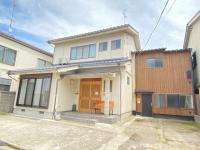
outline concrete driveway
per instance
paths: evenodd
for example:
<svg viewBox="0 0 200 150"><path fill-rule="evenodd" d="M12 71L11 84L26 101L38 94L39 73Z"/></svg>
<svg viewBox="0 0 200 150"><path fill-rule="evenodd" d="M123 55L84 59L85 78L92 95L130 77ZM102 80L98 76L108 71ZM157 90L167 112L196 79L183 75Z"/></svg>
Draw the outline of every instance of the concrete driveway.
<svg viewBox="0 0 200 150"><path fill-rule="evenodd" d="M113 150L117 149L121 150L146 149L150 150L159 149L171 149L169 150L178 149L182 150L185 149L193 149L195 150L200 149L200 126L192 122L186 121L181 121L169 119L160 119L137 117L131 117L129 121L112 125L100 124L96 124L95 126L69 122L65 121L58 121L37 120L22 118L7 115L5 116L0 116L0 140L9 144L25 149L32 149L43 150L47 149L49 150L53 149L57 150L62 149L72 150L81 149L86 150L90 149L109 150Z"/></svg>
<svg viewBox="0 0 200 150"><path fill-rule="evenodd" d="M26 149L30 150L33 149L40 150L44 150L49 149L47 150L56 149L54 150L67 149L79 150L81 149L85 150L92 149L97 149L114 137L114 133L106 131L100 130L97 128L82 125L74 124L63 122L52 121L42 120L35 120L24 118L16 117L7 115L5 116L0 116L0 140L22 149Z"/></svg>

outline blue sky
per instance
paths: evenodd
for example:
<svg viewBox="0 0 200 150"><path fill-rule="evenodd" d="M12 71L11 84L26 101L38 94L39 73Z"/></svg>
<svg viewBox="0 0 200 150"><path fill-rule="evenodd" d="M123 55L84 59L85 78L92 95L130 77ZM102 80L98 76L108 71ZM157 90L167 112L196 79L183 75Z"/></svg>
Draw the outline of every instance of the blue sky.
<svg viewBox="0 0 200 150"><path fill-rule="evenodd" d="M150 0L152 1L144 0L15 0L16 6L14 10L14 17L13 30L10 34L21 40L25 41L40 48L53 52L53 47L47 44L47 41L56 38L82 33L119 25L124 23L122 12L126 10L127 17L126 22L133 26L140 33L140 40L142 47L146 41L158 18L161 11L165 4L166 0ZM165 13L157 29L153 35L149 43L145 49L164 47L168 49L182 49L186 25L189 20L193 17L200 7L200 0L174 0L170 0ZM0 31L8 33L8 27L10 22L12 5L13 0L0 0ZM173 2L174 5L169 13L168 11Z"/></svg>

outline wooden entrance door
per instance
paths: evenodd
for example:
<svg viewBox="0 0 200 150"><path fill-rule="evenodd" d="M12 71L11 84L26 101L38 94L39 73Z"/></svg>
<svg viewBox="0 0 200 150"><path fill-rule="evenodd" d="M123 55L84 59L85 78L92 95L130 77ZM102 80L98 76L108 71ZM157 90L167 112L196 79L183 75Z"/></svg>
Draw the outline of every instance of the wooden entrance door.
<svg viewBox="0 0 200 150"><path fill-rule="evenodd" d="M79 102L79 111L82 112L89 112L91 111L91 107L93 106L96 101L100 101L101 99L102 80L98 78L93 78L95 79L91 78L93 79L89 78L91 79L81 79L80 83L80 87Z"/></svg>

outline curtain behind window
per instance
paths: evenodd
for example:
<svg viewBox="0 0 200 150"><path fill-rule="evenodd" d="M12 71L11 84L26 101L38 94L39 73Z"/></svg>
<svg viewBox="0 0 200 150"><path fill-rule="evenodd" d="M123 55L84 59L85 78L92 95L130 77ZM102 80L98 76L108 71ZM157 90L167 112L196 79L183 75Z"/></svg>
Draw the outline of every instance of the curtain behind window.
<svg viewBox="0 0 200 150"><path fill-rule="evenodd" d="M50 78L44 78L43 81L42 89L41 94L41 99L40 106L45 107L47 107L48 103L49 94L50 86Z"/></svg>
<svg viewBox="0 0 200 150"><path fill-rule="evenodd" d="M28 79L22 79L21 81L21 85L20 90L18 104L20 105L24 105L25 98L26 92L27 83Z"/></svg>
<svg viewBox="0 0 200 150"><path fill-rule="evenodd" d="M35 79L29 79L27 86L27 90L25 104L26 105L30 106L32 101L33 91L34 89Z"/></svg>

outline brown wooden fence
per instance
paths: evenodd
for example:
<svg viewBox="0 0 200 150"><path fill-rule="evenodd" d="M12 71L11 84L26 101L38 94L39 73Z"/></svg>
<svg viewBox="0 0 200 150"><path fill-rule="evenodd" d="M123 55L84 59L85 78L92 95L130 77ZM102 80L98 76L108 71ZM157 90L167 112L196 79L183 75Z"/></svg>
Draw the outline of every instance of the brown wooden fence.
<svg viewBox="0 0 200 150"><path fill-rule="evenodd" d="M200 96L198 95L196 95L196 108L197 110L196 111L197 115L200 115Z"/></svg>

